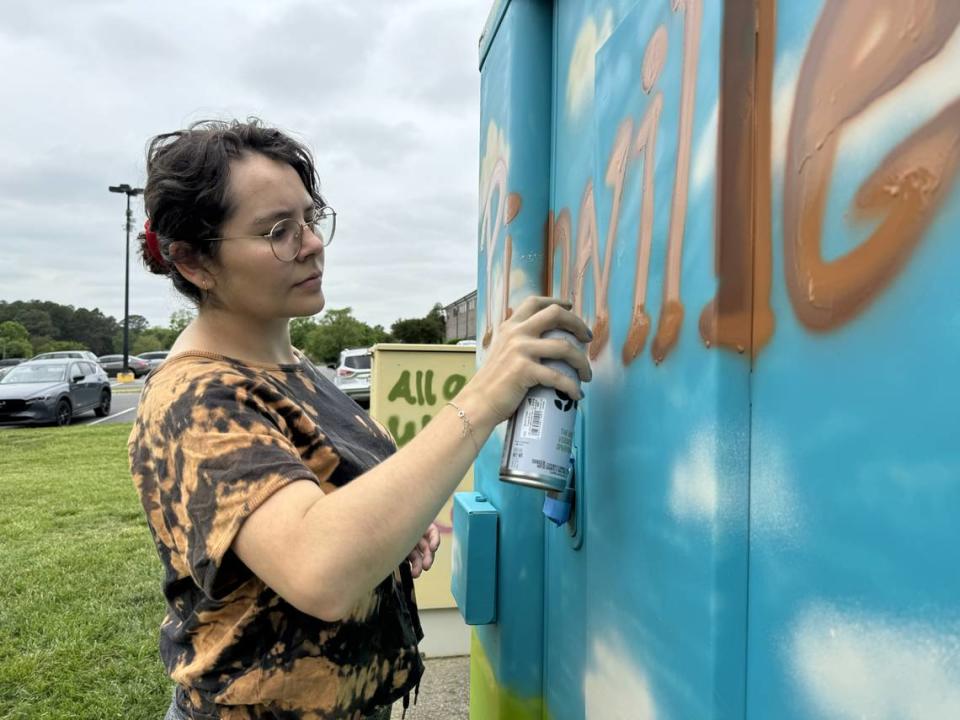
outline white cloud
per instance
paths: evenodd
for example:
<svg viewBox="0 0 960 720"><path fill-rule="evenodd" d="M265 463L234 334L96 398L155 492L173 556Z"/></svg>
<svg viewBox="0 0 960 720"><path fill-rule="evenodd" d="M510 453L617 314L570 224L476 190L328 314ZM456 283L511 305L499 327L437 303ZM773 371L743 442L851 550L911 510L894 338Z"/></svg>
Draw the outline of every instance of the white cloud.
<svg viewBox="0 0 960 720"><path fill-rule="evenodd" d="M840 720L925 720L960 717L960 625L924 622L844 610L828 604L815 604L803 612L796 621L786 651L795 682L818 716Z"/></svg>
<svg viewBox="0 0 960 720"><path fill-rule="evenodd" d="M436 301L451 301L476 287L477 180L480 103L476 48L487 7L472 0L420 0L400 5L382 0L359 3L312 3L301 0L279 0L273 3L174 0L157 6L94 0L82 3L52 0L42 6L23 2L6 8L0 34L0 93L6 98L0 176L0 301L38 299L99 309L120 320L123 312L123 198L107 193L108 184L145 182L144 151L147 138L201 118L258 116L297 135L314 151L323 185L338 213L338 236L328 252L325 285L328 307L352 306L360 320L388 325L400 317L423 316ZM166 279L150 275L131 259L131 311L162 325L179 306ZM142 203L134 202L135 225L143 225Z"/></svg>
<svg viewBox="0 0 960 720"><path fill-rule="evenodd" d="M613 32L613 12L609 8L605 11L599 28L593 15L586 19L577 36L572 52L568 72L566 95L566 110L572 116L576 118L593 99L594 93L595 65L595 53L603 45Z"/></svg>
<svg viewBox="0 0 960 720"><path fill-rule="evenodd" d="M669 498L670 511L679 519L712 522L716 515L718 501L717 442L715 430L708 427L697 429L693 436L688 450L677 462L672 471Z"/></svg>
<svg viewBox="0 0 960 720"><path fill-rule="evenodd" d="M655 701L645 672L617 638L606 635L593 638L588 654L584 682L585 716L591 720L655 720L657 713Z"/></svg>

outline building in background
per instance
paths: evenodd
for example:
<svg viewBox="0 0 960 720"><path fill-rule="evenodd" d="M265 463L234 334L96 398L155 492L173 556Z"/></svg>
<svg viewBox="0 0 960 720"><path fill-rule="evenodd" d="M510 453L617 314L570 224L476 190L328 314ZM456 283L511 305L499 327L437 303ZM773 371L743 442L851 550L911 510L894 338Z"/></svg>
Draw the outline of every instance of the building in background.
<svg viewBox="0 0 960 720"><path fill-rule="evenodd" d="M444 309L446 324L445 341L453 340L476 339L476 307L477 291L475 290L448 305Z"/></svg>

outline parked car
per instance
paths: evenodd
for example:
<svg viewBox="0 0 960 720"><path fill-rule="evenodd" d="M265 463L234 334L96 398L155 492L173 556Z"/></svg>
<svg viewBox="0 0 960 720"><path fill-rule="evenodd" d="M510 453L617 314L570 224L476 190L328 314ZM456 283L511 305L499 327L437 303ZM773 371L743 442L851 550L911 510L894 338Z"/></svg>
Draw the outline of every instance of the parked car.
<svg viewBox="0 0 960 720"><path fill-rule="evenodd" d="M334 384L347 395L358 402L370 402L370 384L372 355L369 348L358 348L341 350L334 380Z"/></svg>
<svg viewBox="0 0 960 720"><path fill-rule="evenodd" d="M32 357L31 360L48 359L82 359L91 361L97 364L98 358L93 352L85 350L66 350L62 351L53 351L39 354Z"/></svg>
<svg viewBox="0 0 960 720"><path fill-rule="evenodd" d="M21 358L6 358L0 359L0 378L1 378L17 365L25 361L25 358Z"/></svg>
<svg viewBox="0 0 960 720"><path fill-rule="evenodd" d="M12 368L0 381L0 423L52 423L59 426L68 425L75 416L91 410L100 418L109 415L112 398L109 379L103 369L93 362L73 359L42 359L26 361Z"/></svg>
<svg viewBox="0 0 960 720"><path fill-rule="evenodd" d="M122 353L101 356L98 360L99 364L111 378L115 376L124 369ZM134 355L128 355L128 366L136 379L148 373L151 369L149 362Z"/></svg>
<svg viewBox="0 0 960 720"><path fill-rule="evenodd" d="M148 362L151 370L159 367L168 356L170 351L164 350L160 351L151 351L140 353L137 357Z"/></svg>

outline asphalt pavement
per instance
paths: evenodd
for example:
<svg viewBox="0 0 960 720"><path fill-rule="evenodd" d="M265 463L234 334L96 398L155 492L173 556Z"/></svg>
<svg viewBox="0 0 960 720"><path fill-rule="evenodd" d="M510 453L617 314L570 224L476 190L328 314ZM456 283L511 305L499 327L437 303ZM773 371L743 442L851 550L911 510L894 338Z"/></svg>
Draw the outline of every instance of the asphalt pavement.
<svg viewBox="0 0 960 720"><path fill-rule="evenodd" d="M418 702L415 707L411 706L407 712L407 720L469 720L469 656L444 658L426 658L426 671L422 679ZM402 708L398 703L394 709L394 718L400 717Z"/></svg>

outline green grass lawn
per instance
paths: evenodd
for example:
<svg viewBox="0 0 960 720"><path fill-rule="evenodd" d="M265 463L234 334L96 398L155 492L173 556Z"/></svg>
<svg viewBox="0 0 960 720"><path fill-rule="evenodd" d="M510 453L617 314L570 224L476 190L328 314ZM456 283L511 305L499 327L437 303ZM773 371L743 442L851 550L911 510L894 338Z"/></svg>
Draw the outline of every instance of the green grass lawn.
<svg viewBox="0 0 960 720"><path fill-rule="evenodd" d="M160 587L162 572L127 466L126 443L130 424L82 427L0 430L0 716L3 720L88 718L161 719L169 702L170 685L158 657L158 629L165 609Z"/></svg>

